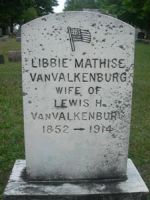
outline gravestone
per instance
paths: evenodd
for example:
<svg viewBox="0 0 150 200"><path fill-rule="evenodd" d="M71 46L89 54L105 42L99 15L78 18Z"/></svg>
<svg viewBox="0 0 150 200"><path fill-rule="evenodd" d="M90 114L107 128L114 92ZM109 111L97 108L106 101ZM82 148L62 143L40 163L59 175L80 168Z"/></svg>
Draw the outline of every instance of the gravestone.
<svg viewBox="0 0 150 200"><path fill-rule="evenodd" d="M2 37L2 28L0 28L0 37Z"/></svg>
<svg viewBox="0 0 150 200"><path fill-rule="evenodd" d="M0 54L0 64L4 64L5 63L4 56Z"/></svg>
<svg viewBox="0 0 150 200"><path fill-rule="evenodd" d="M21 42L21 28L20 26L16 34L16 40L17 42Z"/></svg>
<svg viewBox="0 0 150 200"><path fill-rule="evenodd" d="M21 51L17 50L14 51L13 49L13 51L9 51L8 54L8 61L11 62L20 62L21 60Z"/></svg>
<svg viewBox="0 0 150 200"><path fill-rule="evenodd" d="M140 199L145 197L148 192L148 190L133 164L128 158L128 149L130 130L131 108L133 75L134 55L134 28L131 26L117 19L97 13L85 12L68 12L60 14L51 14L32 21L22 26L22 64L23 86L24 123L25 139L26 163L23 161L16 162L9 182L4 193L4 198L8 199L14 195L16 199L22 196L30 198L69 198L89 198L91 194L94 199Z"/></svg>
<svg viewBox="0 0 150 200"><path fill-rule="evenodd" d="M27 171L28 176L32 179L36 178L45 179L104 179L108 178L117 179L122 179L126 178L126 173L128 153L128 145L130 126L132 87L134 55L134 28L120 21L107 16L93 13L93 17L87 12L54 15L50 15L34 21L23 26L22 31L23 74L24 112L25 136Z"/></svg>

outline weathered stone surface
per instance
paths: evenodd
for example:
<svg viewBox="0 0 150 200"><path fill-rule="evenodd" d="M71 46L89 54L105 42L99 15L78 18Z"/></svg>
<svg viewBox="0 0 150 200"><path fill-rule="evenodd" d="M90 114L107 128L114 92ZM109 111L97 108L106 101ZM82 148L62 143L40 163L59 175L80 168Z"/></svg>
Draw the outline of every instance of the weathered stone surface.
<svg viewBox="0 0 150 200"><path fill-rule="evenodd" d="M21 60L21 51L9 51L8 54L8 60L11 62L20 62Z"/></svg>
<svg viewBox="0 0 150 200"><path fill-rule="evenodd" d="M56 180L59 179L75 179L124 178L126 174L128 151L128 144L130 128L131 103L133 74L134 52L134 28L131 26L115 18L97 13L84 11L86 12L68 12L60 14L51 14L32 21L22 26L23 82L23 89L25 137L27 172L31 178L48 179Z"/></svg>
<svg viewBox="0 0 150 200"><path fill-rule="evenodd" d="M64 182L29 182L24 178L25 170L26 165L24 160L17 160L15 164L11 175L5 190L4 193L4 200L16 200L25 199L32 200L39 199L43 200L48 199L66 199L71 200L76 199L87 200L91 199L92 200L146 200L148 193L148 189L143 181L141 177L131 160L128 160L127 174L128 180L121 182L101 182L97 181L89 182L88 181L75 183L75 182L70 183Z"/></svg>
<svg viewBox="0 0 150 200"><path fill-rule="evenodd" d="M4 64L5 63L4 56L2 55L0 55L0 64Z"/></svg>

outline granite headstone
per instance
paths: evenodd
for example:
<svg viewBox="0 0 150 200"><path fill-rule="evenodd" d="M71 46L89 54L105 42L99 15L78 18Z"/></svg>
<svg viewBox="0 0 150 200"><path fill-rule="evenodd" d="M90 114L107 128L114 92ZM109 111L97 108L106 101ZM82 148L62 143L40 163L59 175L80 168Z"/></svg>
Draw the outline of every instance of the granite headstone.
<svg viewBox="0 0 150 200"><path fill-rule="evenodd" d="M128 153L128 145L130 129L131 107L133 74L134 52L134 28L131 26L115 18L97 13L83 12L70 12L62 14L49 15L32 21L22 26L22 38L23 88L25 139L27 170L28 175L32 179L36 178L52 180L61 179L104 179L108 178L117 179L122 179L126 177L126 173Z"/></svg>

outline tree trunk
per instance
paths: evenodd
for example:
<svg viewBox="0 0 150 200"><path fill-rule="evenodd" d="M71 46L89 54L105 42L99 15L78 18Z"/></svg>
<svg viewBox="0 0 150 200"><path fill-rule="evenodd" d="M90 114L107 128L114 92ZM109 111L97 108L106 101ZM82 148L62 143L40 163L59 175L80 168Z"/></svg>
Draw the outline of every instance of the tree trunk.
<svg viewBox="0 0 150 200"><path fill-rule="evenodd" d="M14 30L14 24L13 19L11 19L10 26L10 33L13 34Z"/></svg>
<svg viewBox="0 0 150 200"><path fill-rule="evenodd" d="M6 35L7 33L7 26L5 25L3 25L1 26L2 30L2 35Z"/></svg>

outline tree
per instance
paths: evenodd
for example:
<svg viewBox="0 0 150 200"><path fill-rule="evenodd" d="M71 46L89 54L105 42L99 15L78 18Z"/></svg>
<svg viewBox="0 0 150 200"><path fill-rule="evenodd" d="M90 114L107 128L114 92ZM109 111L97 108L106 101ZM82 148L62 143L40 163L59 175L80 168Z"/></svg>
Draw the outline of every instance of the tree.
<svg viewBox="0 0 150 200"><path fill-rule="evenodd" d="M110 14L117 17L122 20L133 25L145 30L150 34L150 0L89 0L67 0L65 6L65 10L81 10L84 8L96 8L103 12L107 14Z"/></svg>
<svg viewBox="0 0 150 200"><path fill-rule="evenodd" d="M99 4L99 8L100 7L108 11L108 13L109 13L116 16L120 19L124 21L147 31L148 32L150 32L150 0L98 0Z"/></svg>
<svg viewBox="0 0 150 200"><path fill-rule="evenodd" d="M35 7L36 11L37 9L38 16L40 16L45 15L49 13L53 13L53 6L57 6L58 5L57 0L35 0L35 5L34 3Z"/></svg>
<svg viewBox="0 0 150 200"><path fill-rule="evenodd" d="M150 30L150 0L124 0L123 2L126 8L126 11L122 17L125 18L126 21L135 25L141 28L141 29L145 29L148 33Z"/></svg>
<svg viewBox="0 0 150 200"><path fill-rule="evenodd" d="M25 23L34 19L37 18L38 15L36 9L33 7L31 7L26 10L24 12L22 16L23 20Z"/></svg>
<svg viewBox="0 0 150 200"><path fill-rule="evenodd" d="M0 23L5 26L5 25L9 25L12 33L13 31L13 24L19 20L20 20L21 15L24 9L25 3L24 1L20 0L11 0L13 1L7 0L1 0L0 3Z"/></svg>
<svg viewBox="0 0 150 200"><path fill-rule="evenodd" d="M72 10L83 10L84 8L89 9L95 9L97 8L96 1L97 0L66 0L65 7L65 11Z"/></svg>
<svg viewBox="0 0 150 200"><path fill-rule="evenodd" d="M53 12L53 10L52 6L57 6L57 0L0 0L0 25L1 27L5 27L10 26L11 32L12 33L13 33L13 29L14 23L19 23L19 24L28 20L30 20L36 17L36 16L40 16Z"/></svg>
<svg viewBox="0 0 150 200"><path fill-rule="evenodd" d="M105 10L106 13L110 13L112 15L119 16L122 11L123 7L122 6L122 0L101 0L103 1L99 0L98 0L98 4L100 9Z"/></svg>

